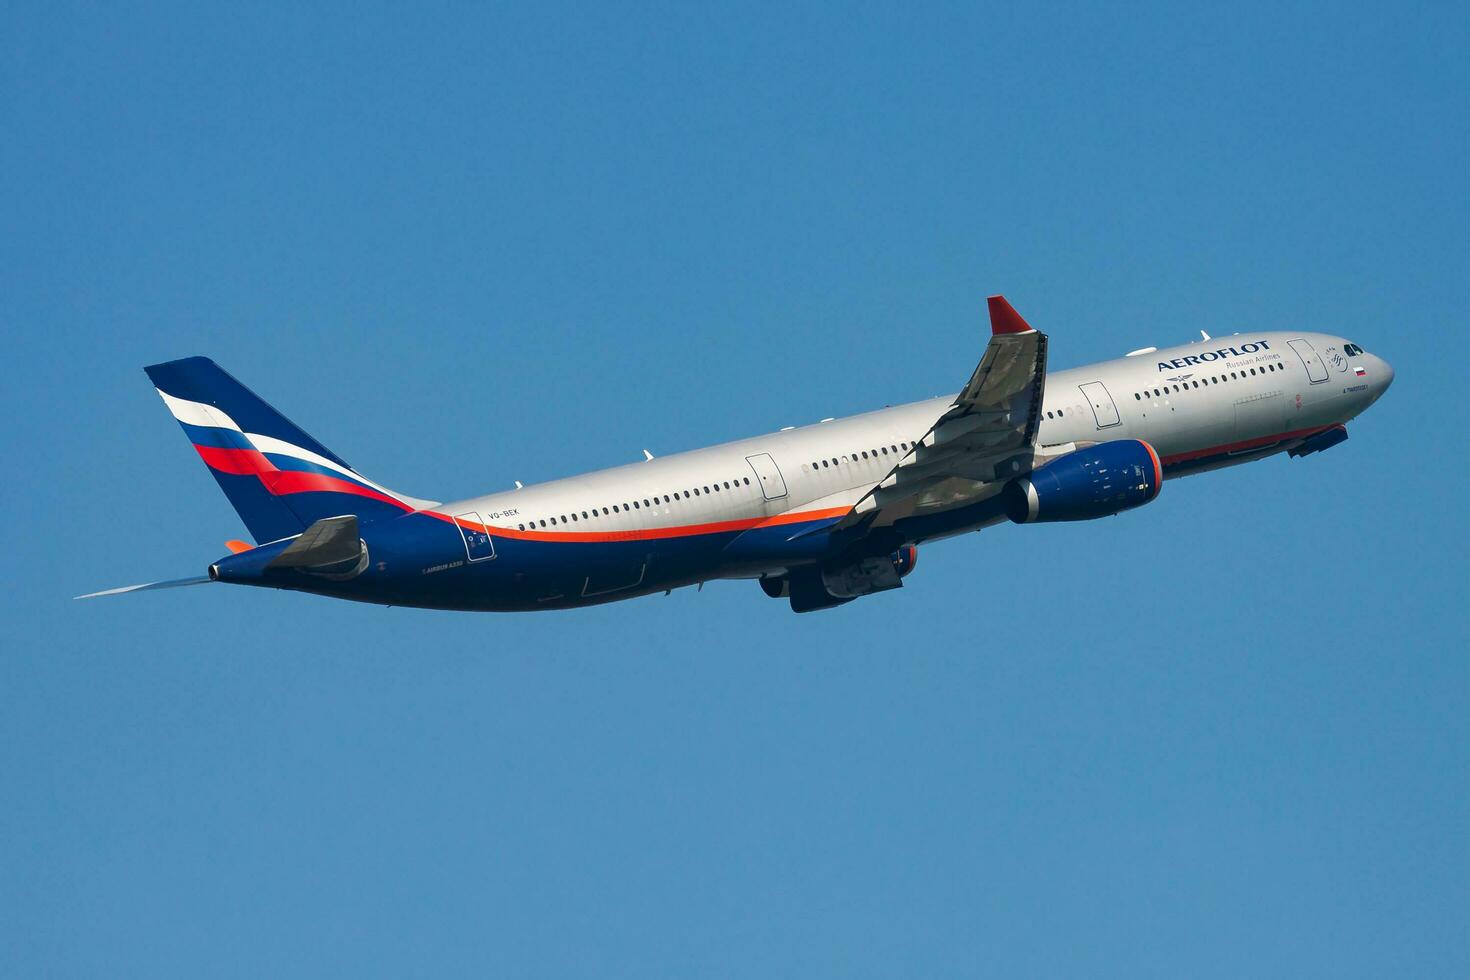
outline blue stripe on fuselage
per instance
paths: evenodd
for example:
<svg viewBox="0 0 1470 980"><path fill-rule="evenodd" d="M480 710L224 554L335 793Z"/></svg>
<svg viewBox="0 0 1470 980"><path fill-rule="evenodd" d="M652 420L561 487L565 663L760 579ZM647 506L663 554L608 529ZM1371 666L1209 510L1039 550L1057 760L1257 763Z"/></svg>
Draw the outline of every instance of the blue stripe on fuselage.
<svg viewBox="0 0 1470 980"><path fill-rule="evenodd" d="M757 568L822 561L843 554L846 546L884 549L990 522L1000 510L994 499L966 508L907 520L875 534L855 528L852 538L830 532L833 518L748 529L632 540L562 541L492 535L496 557L471 561L456 524L424 513L403 515L362 528L369 550L369 567L355 579L340 583L314 579L300 572L300 589L372 602L449 609L510 611L591 605L733 575L750 575ZM604 592L598 587L605 582L629 586Z"/></svg>
<svg viewBox="0 0 1470 980"><path fill-rule="evenodd" d="M181 422L179 423L193 445L229 449L254 449L241 432L233 429L209 426L202 426Z"/></svg>

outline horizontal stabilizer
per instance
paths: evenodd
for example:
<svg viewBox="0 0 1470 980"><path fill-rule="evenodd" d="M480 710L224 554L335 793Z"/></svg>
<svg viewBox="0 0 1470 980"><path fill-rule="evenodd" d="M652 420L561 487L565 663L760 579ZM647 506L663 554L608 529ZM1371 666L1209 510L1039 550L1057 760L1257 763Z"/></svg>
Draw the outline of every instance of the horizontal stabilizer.
<svg viewBox="0 0 1470 980"><path fill-rule="evenodd" d="M85 599L143 591L173 588L207 583L212 580L206 576L163 581L121 587L73 597L79 599Z"/></svg>
<svg viewBox="0 0 1470 980"><path fill-rule="evenodd" d="M317 520L278 555L268 563L267 568L296 568L327 565L358 559L361 547L358 519L353 514Z"/></svg>

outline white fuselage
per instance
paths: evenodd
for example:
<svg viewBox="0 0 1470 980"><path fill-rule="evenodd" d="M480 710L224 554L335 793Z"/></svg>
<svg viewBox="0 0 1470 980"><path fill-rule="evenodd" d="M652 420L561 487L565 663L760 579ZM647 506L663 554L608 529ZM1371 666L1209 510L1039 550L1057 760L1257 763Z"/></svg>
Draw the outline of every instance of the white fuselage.
<svg viewBox="0 0 1470 980"><path fill-rule="evenodd" d="M1355 349L1340 338L1314 333L1260 332L1215 339L1047 374L1038 444L1044 446L1140 438L1154 446L1168 473L1178 474L1225 466L1288 449L1314 431L1352 419L1374 402L1393 378L1388 364L1368 353L1343 354ZM921 439L954 399L939 397L444 505L447 514L480 514L489 527L548 540L582 540L766 518L847 510L893 469L915 440Z"/></svg>

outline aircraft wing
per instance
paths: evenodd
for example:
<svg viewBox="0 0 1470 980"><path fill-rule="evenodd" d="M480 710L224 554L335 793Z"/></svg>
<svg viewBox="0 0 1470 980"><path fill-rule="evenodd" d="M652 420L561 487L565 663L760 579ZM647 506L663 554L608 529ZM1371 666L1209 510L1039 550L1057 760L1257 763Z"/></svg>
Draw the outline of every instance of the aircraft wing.
<svg viewBox="0 0 1470 980"><path fill-rule="evenodd" d="M1008 480L1031 470L1045 383L1047 336L1030 327L1001 295L988 297L992 336L976 370L948 410L943 414L900 462L839 521L837 527L885 526L901 518L965 505L994 494Z"/></svg>

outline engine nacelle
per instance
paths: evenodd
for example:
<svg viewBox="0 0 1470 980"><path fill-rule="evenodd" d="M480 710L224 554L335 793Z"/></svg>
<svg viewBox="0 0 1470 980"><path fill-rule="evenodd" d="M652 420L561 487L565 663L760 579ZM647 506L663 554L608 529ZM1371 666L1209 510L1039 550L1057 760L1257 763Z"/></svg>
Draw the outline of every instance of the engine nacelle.
<svg viewBox="0 0 1470 980"><path fill-rule="evenodd" d="M1156 498L1162 486L1162 464L1154 448L1142 440L1117 440L1082 449L1062 457L1009 484L1004 491L1007 516L1016 523L1075 521L1110 516L1146 503Z"/></svg>
<svg viewBox="0 0 1470 980"><path fill-rule="evenodd" d="M909 544L901 547L890 557L900 578L906 577L912 572L916 565L918 556L916 546Z"/></svg>

